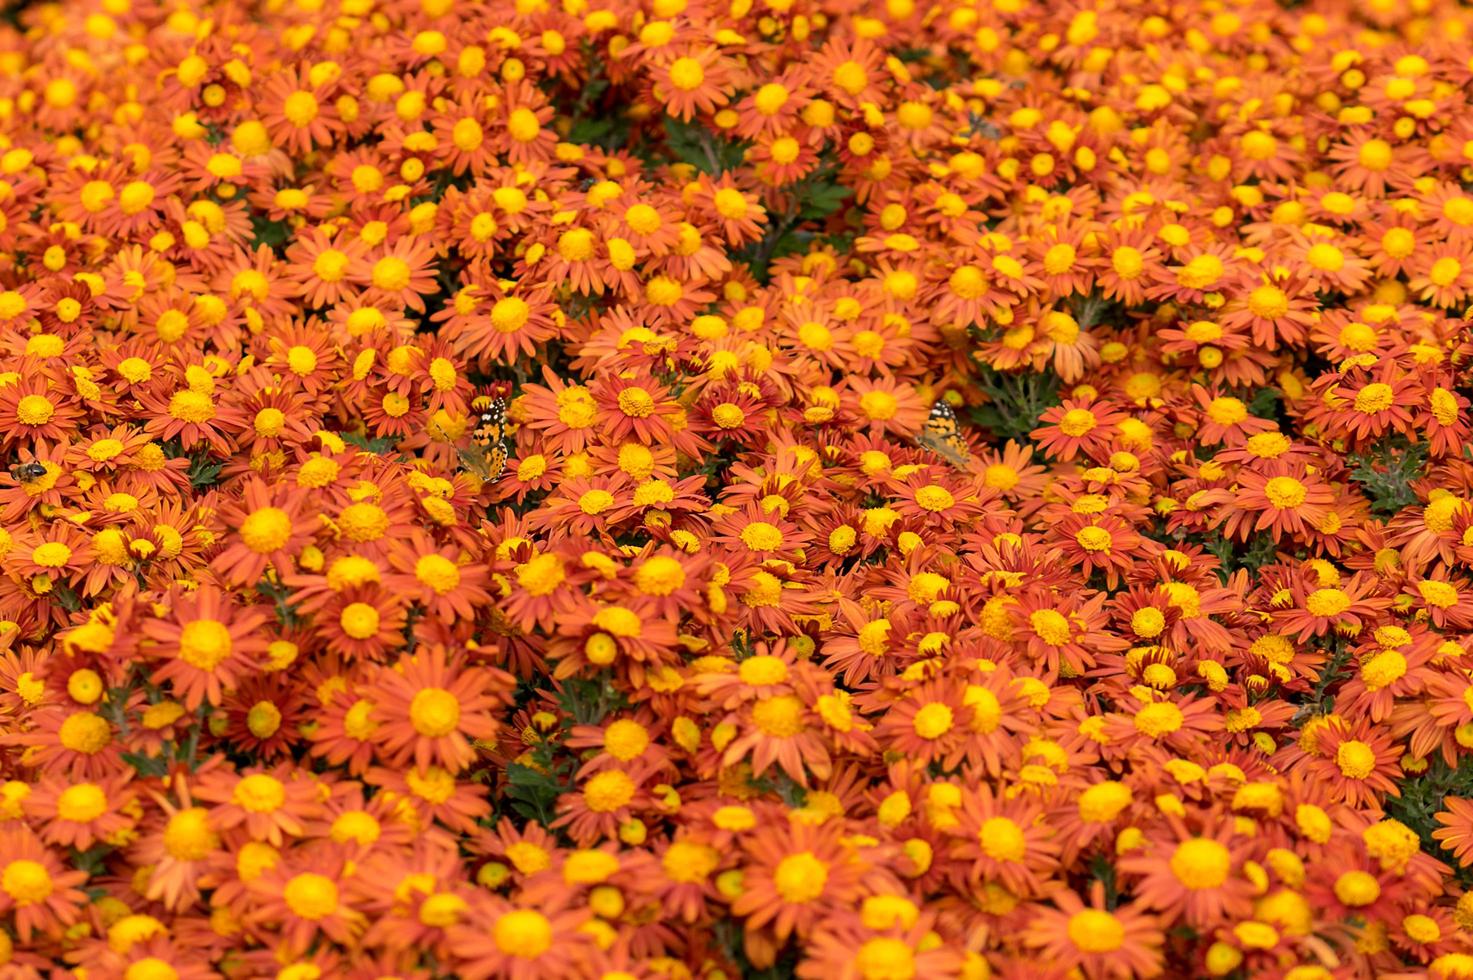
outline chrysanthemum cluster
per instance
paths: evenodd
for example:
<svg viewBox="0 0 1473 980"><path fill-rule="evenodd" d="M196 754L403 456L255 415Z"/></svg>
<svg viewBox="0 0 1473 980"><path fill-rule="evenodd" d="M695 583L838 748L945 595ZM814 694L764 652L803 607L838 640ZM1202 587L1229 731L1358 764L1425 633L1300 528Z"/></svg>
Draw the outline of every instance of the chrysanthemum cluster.
<svg viewBox="0 0 1473 980"><path fill-rule="evenodd" d="M1473 977L1473 686L1473 336L1473 13L1445 0L1304 3L744 0L297 0L273 3L64 0L21 7L0 31L0 455L0 978L361 980L1112 977ZM498 397L509 407L505 466L472 432Z"/></svg>

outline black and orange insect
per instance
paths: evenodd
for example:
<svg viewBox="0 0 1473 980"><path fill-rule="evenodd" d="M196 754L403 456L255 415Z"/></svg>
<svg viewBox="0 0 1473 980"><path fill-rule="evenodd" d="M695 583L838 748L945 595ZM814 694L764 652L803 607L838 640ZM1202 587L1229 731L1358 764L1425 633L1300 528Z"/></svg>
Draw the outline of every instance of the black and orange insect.
<svg viewBox="0 0 1473 980"><path fill-rule="evenodd" d="M961 470L967 468L971 461L971 453L964 438L955 412L946 401L938 399L933 405L926 421L914 438L918 445L933 452Z"/></svg>
<svg viewBox="0 0 1473 980"><path fill-rule="evenodd" d="M481 413L471 434L470 445L460 451L460 457L467 469L473 472L484 482L493 482L502 475L510 454L510 444L506 402L502 396L477 398L472 406L480 409Z"/></svg>

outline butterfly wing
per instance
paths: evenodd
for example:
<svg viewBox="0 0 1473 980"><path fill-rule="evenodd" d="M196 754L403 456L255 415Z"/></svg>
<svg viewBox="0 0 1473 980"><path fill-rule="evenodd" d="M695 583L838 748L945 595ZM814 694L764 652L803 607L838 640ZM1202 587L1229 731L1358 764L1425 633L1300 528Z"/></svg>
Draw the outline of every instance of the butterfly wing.
<svg viewBox="0 0 1473 980"><path fill-rule="evenodd" d="M960 426L954 411L946 402L938 400L933 405L927 419L920 432L914 437L917 444L941 457L960 469L965 469L971 462L971 453L961 433Z"/></svg>
<svg viewBox="0 0 1473 980"><path fill-rule="evenodd" d="M509 456L509 446L505 400L497 396L481 414L472 433L470 446L460 451L462 462L484 482L494 481L501 476Z"/></svg>

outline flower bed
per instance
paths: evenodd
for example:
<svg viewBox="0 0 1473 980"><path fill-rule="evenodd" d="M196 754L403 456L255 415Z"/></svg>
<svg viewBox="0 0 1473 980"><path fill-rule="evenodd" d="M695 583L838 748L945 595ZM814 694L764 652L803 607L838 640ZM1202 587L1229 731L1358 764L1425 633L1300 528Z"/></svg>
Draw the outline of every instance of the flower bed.
<svg viewBox="0 0 1473 980"><path fill-rule="evenodd" d="M297 0L264 4L68 0L10 10L0 36L0 512L0 979L722 978L1473 977L1473 654L1473 463L1468 452L1473 261L1473 13L1442 0L1307 4L962 2Z"/></svg>

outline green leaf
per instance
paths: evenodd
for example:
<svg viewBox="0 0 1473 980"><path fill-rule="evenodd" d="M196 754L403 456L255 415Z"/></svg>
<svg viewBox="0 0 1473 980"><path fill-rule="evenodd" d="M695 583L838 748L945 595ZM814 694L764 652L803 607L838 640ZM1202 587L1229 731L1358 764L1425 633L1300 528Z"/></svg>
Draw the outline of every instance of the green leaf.
<svg viewBox="0 0 1473 980"><path fill-rule="evenodd" d="M507 768L507 797L511 807L515 812L526 819L535 821L548 828L555 818L557 798L572 788L571 781L565 783L561 777L570 774L571 764L545 771L513 761Z"/></svg>
<svg viewBox="0 0 1473 980"><path fill-rule="evenodd" d="M565 680L562 684L558 699L560 705L576 724L597 725L612 711L620 710L628 706L627 698L614 684L610 675L606 672L596 678L575 677Z"/></svg>
<svg viewBox="0 0 1473 980"><path fill-rule="evenodd" d="M1277 556L1277 546L1268 533L1257 533L1245 545L1225 538L1220 535L1203 539L1203 547L1220 560L1219 577L1225 584L1232 573L1240 569L1256 572L1260 567L1273 561Z"/></svg>
<svg viewBox="0 0 1473 980"><path fill-rule="evenodd" d="M191 457L191 464L187 473L192 487L198 489L214 485L217 481L224 465L224 461L216 461L205 452Z"/></svg>
<svg viewBox="0 0 1473 980"><path fill-rule="evenodd" d="M367 452L377 455L385 455L397 445L399 438L391 436L370 437L365 433L344 432L341 437L347 442Z"/></svg>
<svg viewBox="0 0 1473 980"><path fill-rule="evenodd" d="M71 587L57 582L53 587L51 595L66 611L73 613L80 611L82 607L81 599Z"/></svg>
<svg viewBox="0 0 1473 980"><path fill-rule="evenodd" d="M1384 440L1368 450L1349 455L1351 479L1358 484L1371 502L1371 510L1378 514L1392 514L1418 503L1418 496L1409 485L1421 476L1427 459L1428 447L1426 443L1411 443L1403 437L1397 436L1391 439Z"/></svg>
<svg viewBox="0 0 1473 980"><path fill-rule="evenodd" d="M806 220L815 220L825 218L838 211L853 193L852 189L836 182L830 174L826 179L819 180L803 189L799 216Z"/></svg>
<svg viewBox="0 0 1473 980"><path fill-rule="evenodd" d="M1461 759L1457 768L1449 767L1438 755L1431 758L1427 771L1420 774L1408 776L1399 781L1400 797L1387 797L1385 804L1387 815L1401 822L1419 835L1424 853L1443 860L1454 868L1454 875L1465 888L1473 883L1473 868L1464 868L1431 834L1442 826L1435 820L1435 814L1444 809L1446 797L1468 798L1473 795L1473 760Z"/></svg>
<svg viewBox="0 0 1473 980"><path fill-rule="evenodd" d="M669 147L678 160L706 173L716 175L735 168L742 162L748 144L732 142L718 136L702 126L667 116L664 122Z"/></svg>
<svg viewBox="0 0 1473 980"><path fill-rule="evenodd" d="M148 756L132 753L125 753L120 757L135 770L139 776L146 778L153 778L165 776L168 771L168 764L162 757Z"/></svg>
<svg viewBox="0 0 1473 980"><path fill-rule="evenodd" d="M1248 408L1251 414L1258 417L1272 419L1278 414L1281 395L1278 390L1270 387L1265 387L1257 390L1253 397L1248 404Z"/></svg>
<svg viewBox="0 0 1473 980"><path fill-rule="evenodd" d="M970 413L974 421L990 430L1000 438L1026 441L1044 411L1060 403L1060 379L1051 371L1040 373L1032 372L1004 373L983 365L979 375L979 386L988 396L988 402L974 409Z"/></svg>
<svg viewBox="0 0 1473 980"><path fill-rule="evenodd" d="M627 120L615 115L609 115L577 120L567 134L567 141L574 144L597 146L606 150L614 150L627 144L630 130Z"/></svg>
<svg viewBox="0 0 1473 980"><path fill-rule="evenodd" d="M274 249L278 249L291 239L293 234L291 226L285 221L272 221L258 213L251 217L254 245L264 244Z"/></svg>

